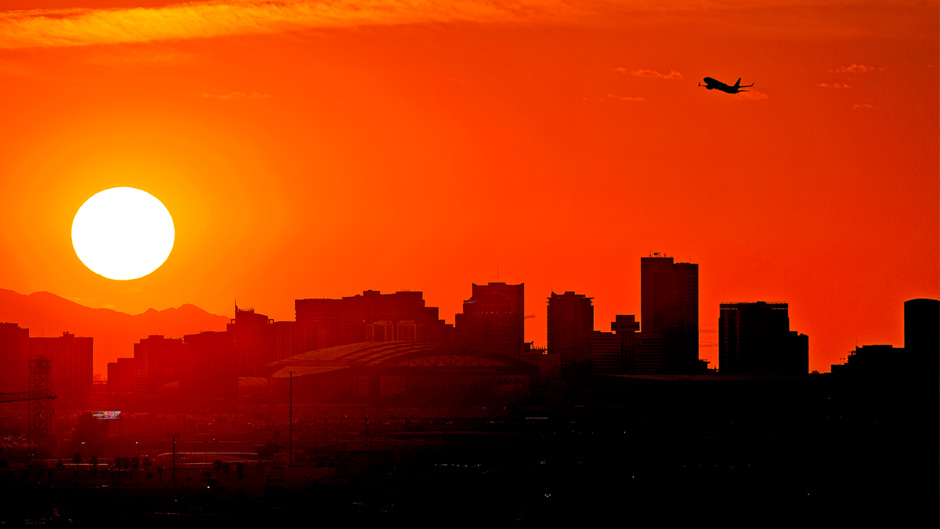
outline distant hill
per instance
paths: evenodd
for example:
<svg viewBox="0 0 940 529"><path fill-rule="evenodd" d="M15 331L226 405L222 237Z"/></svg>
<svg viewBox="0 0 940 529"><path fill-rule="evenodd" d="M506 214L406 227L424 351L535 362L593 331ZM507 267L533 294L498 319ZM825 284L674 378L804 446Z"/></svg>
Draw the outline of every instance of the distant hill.
<svg viewBox="0 0 940 529"><path fill-rule="evenodd" d="M209 313L194 305L186 304L179 307L162 310L150 309L144 313L133 315L109 309L87 307L47 292L38 292L27 295L0 288L0 322L16 323L23 328L28 328L31 337L45 336L50 337L59 336L64 332L94 338L94 373L107 375L107 363L113 362L119 357L133 357L133 344L150 335L162 335L175 338L204 331L223 331L230 318Z"/></svg>

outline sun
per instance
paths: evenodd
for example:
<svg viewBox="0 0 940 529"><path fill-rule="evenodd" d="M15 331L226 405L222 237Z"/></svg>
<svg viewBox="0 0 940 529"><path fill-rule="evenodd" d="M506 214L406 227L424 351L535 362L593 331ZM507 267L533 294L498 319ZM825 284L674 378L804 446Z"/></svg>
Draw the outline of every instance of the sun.
<svg viewBox="0 0 940 529"><path fill-rule="evenodd" d="M99 192L88 199L77 211L72 224L72 241L76 254L83 264L94 272L109 279L120 280L136 279L150 274L164 263L172 250L175 238L175 228L169 211L156 197L144 191L128 187L116 187Z"/></svg>

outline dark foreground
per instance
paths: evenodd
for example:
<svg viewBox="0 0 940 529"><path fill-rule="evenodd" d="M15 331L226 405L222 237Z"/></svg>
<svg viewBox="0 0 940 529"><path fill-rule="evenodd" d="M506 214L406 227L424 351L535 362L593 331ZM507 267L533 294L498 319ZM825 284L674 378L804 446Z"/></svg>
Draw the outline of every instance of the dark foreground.
<svg viewBox="0 0 940 529"><path fill-rule="evenodd" d="M935 387L924 392L898 384L834 384L830 379L726 382L616 380L596 384L589 390L556 392L537 388L533 395L501 407L422 410L425 418L403 416L394 409L360 408L356 417L333 420L332 433L298 424L294 433L294 465L279 444L272 459L238 464L209 461L177 469L175 477L170 466L129 467L26 463L0 469L3 523L90 526L106 524L191 525L246 523L354 524L402 522L421 525L538 525L614 523L618 526L674 527L699 524L745 527L791 526L822 527L860 523L936 527L938 512L937 408L916 403L936 403Z"/></svg>

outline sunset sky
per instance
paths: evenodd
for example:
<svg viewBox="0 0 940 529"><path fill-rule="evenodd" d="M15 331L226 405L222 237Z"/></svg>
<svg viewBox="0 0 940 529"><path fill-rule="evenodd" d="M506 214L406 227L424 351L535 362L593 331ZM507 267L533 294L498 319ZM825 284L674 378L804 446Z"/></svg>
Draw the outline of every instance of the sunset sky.
<svg viewBox="0 0 940 529"><path fill-rule="evenodd" d="M339 1L5 0L0 12L0 289L51 292L86 305L135 313L193 303L211 312L232 316L234 301L280 320L293 319L295 298L351 296L365 290L420 290L450 324L477 282L526 283L526 339L544 347L547 297L568 290L594 297L596 329L607 330L614 315L640 312L640 258L656 251L699 264L701 356L716 366L719 302L764 300L789 302L791 329L810 335L810 369L827 371L858 344L903 344L903 301L918 297L940 298L940 10L935 0L607 1ZM85 199L117 185L144 189L166 204L177 227L175 248L163 267L142 279L116 282L94 274L78 261L70 239L71 220ZM704 76L756 85L746 94L732 95L696 87Z"/></svg>

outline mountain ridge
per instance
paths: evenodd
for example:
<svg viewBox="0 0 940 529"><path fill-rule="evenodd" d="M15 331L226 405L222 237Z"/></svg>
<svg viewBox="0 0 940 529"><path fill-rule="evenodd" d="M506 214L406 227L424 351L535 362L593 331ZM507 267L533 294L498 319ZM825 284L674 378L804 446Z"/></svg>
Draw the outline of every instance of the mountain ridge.
<svg viewBox="0 0 940 529"><path fill-rule="evenodd" d="M40 291L29 294L22 294L12 290L0 288L0 322L16 323L22 328L30 329L30 336L59 336L64 332L69 332L77 336L85 336L94 338L94 373L106 375L108 362L114 362L119 357L133 357L133 344L151 335L162 335L173 338L205 331L223 331L231 318L210 313L191 303L160 310L150 308L138 314L131 314L113 309L89 307L47 291Z"/></svg>

